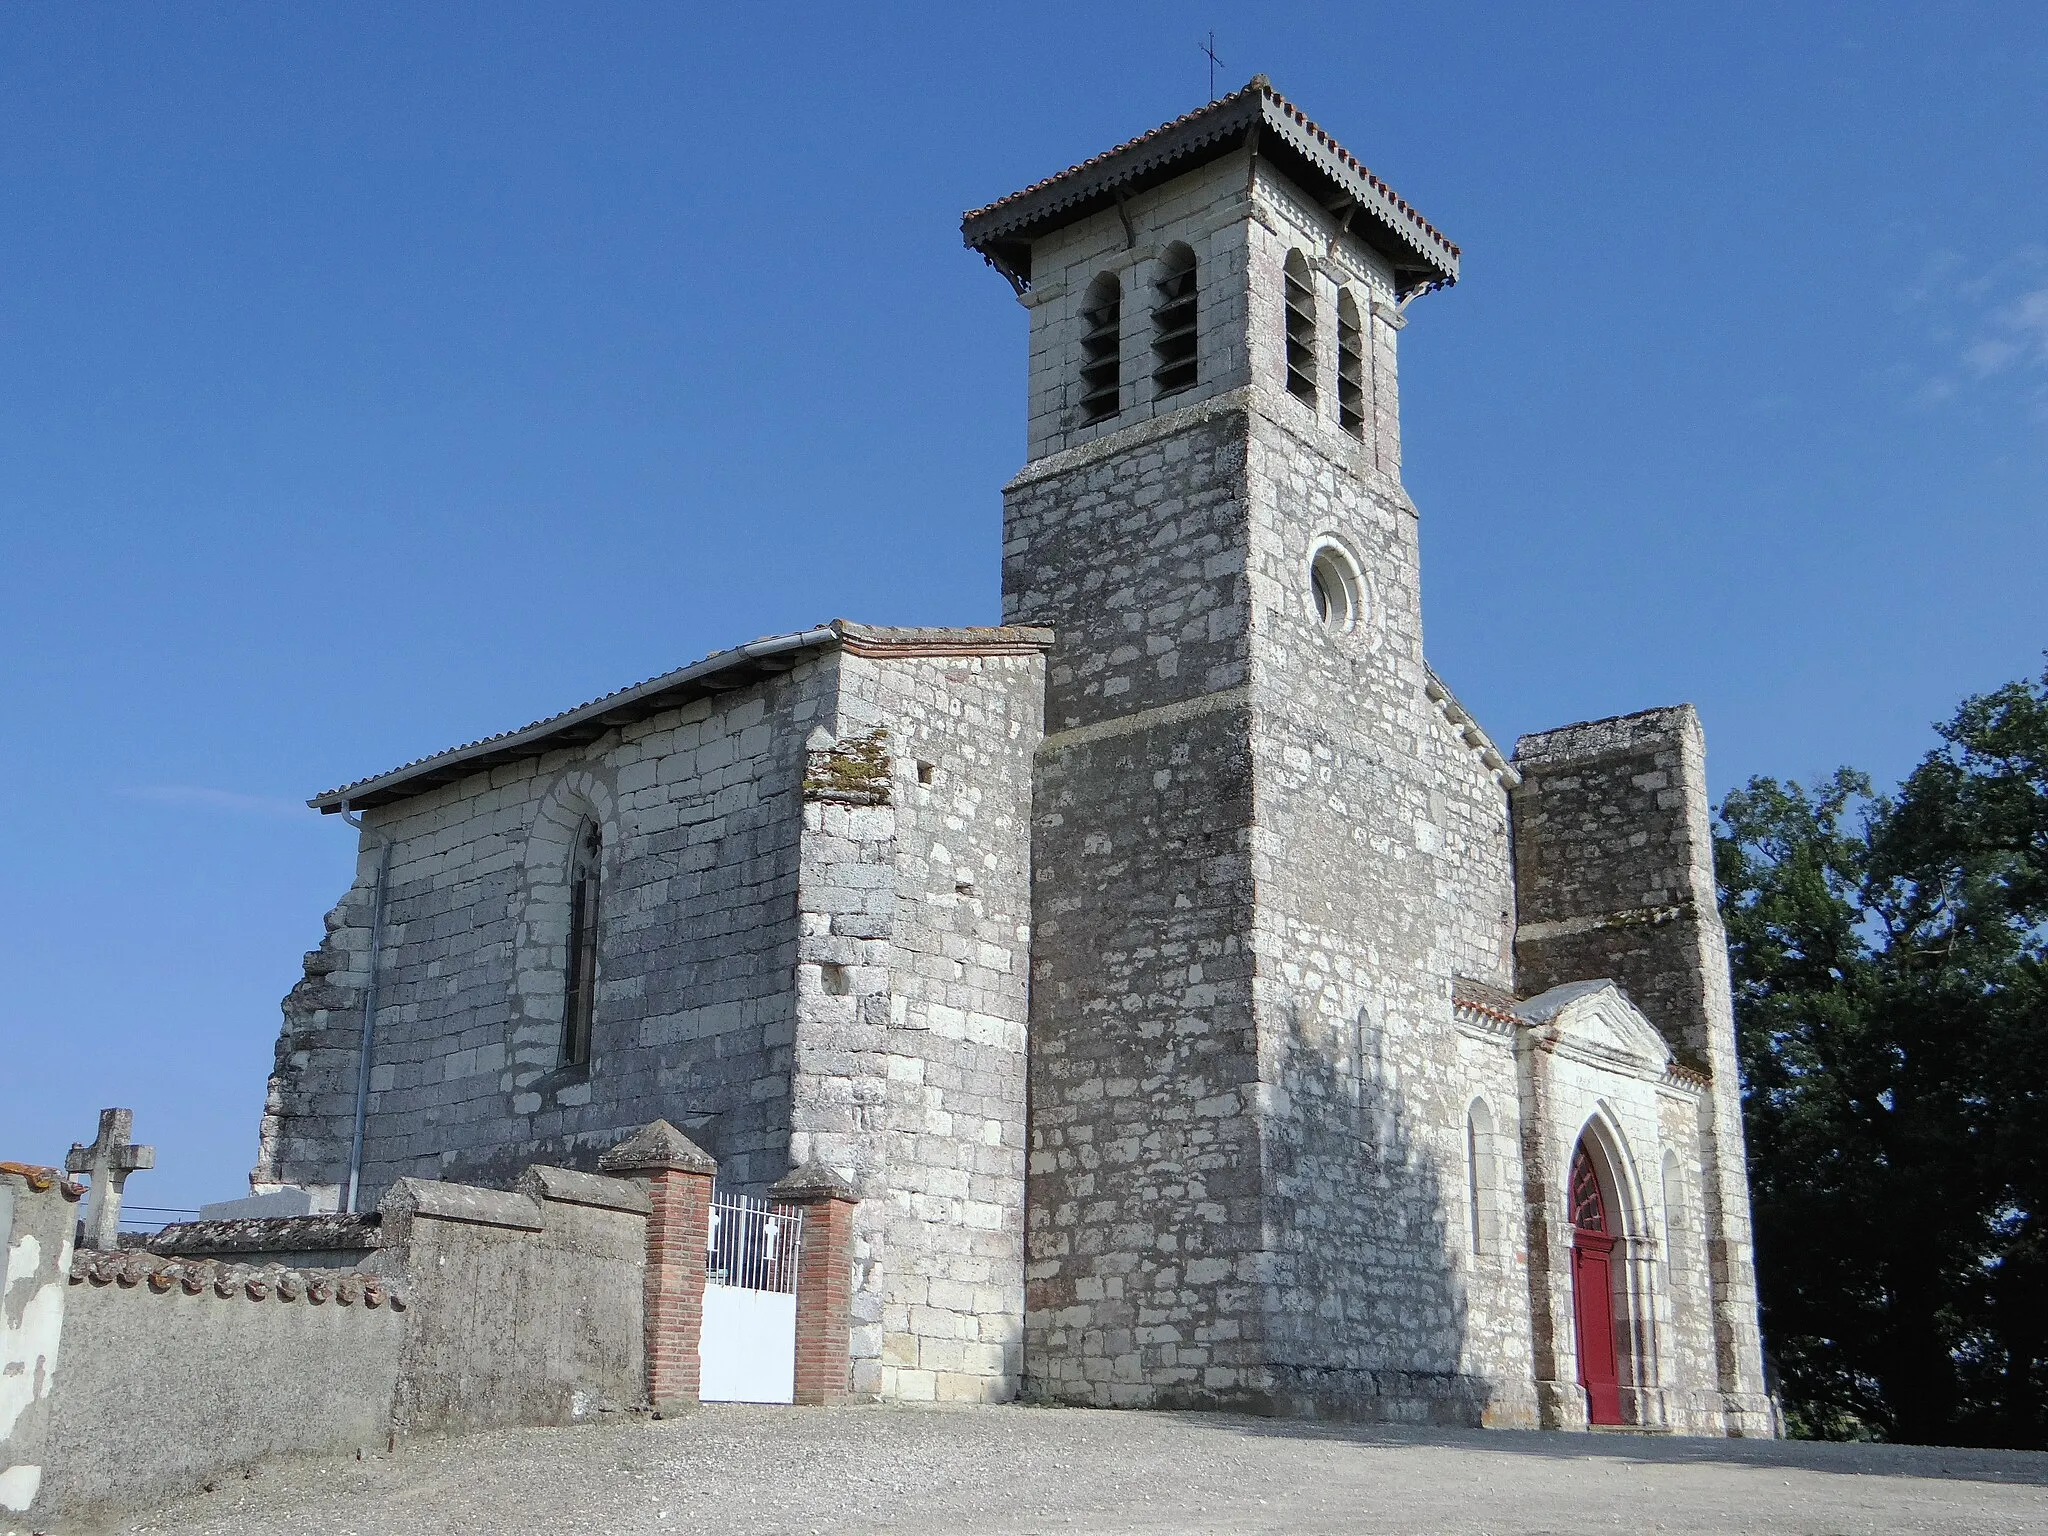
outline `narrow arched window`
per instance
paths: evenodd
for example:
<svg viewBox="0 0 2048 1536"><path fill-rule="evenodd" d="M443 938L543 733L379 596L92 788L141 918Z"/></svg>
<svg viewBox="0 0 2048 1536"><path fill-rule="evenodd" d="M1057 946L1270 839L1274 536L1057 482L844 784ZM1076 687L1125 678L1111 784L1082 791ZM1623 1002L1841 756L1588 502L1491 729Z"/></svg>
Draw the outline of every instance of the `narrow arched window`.
<svg viewBox="0 0 2048 1536"><path fill-rule="evenodd" d="M1080 407L1083 425L1108 419L1120 411L1121 291L1117 276L1106 272L1097 277L1086 292L1082 312L1081 362L1079 372L1081 394Z"/></svg>
<svg viewBox="0 0 2048 1536"><path fill-rule="evenodd" d="M1685 1194L1682 1174L1676 1154L1667 1148L1662 1161L1662 1195L1664 1222L1664 1240L1667 1281L1676 1275L1681 1261L1680 1244L1685 1227Z"/></svg>
<svg viewBox="0 0 2048 1536"><path fill-rule="evenodd" d="M580 830L570 859L570 908L566 950L565 991L561 1057L564 1065L580 1065L589 1062L596 988L599 935L602 835L594 821Z"/></svg>
<svg viewBox="0 0 2048 1536"><path fill-rule="evenodd" d="M1307 260L1299 250L1290 250L1285 261L1284 284L1286 383L1289 391L1310 404L1316 401L1316 330L1314 288Z"/></svg>
<svg viewBox="0 0 2048 1536"><path fill-rule="evenodd" d="M1197 314L1196 263L1193 251L1183 243L1169 246L1160 263L1155 306L1152 312L1154 365L1153 378L1156 396L1163 397L1194 386L1197 381Z"/></svg>
<svg viewBox="0 0 2048 1536"><path fill-rule="evenodd" d="M1493 1119L1483 1098L1474 1100L1469 1108L1466 1128L1470 1251L1476 1257L1494 1254L1499 1240L1498 1226L1499 1220Z"/></svg>
<svg viewBox="0 0 2048 1536"><path fill-rule="evenodd" d="M1354 436L1363 439L1365 420L1365 364L1362 327L1359 308L1351 292L1347 289L1340 294L1338 305L1338 401L1340 427Z"/></svg>

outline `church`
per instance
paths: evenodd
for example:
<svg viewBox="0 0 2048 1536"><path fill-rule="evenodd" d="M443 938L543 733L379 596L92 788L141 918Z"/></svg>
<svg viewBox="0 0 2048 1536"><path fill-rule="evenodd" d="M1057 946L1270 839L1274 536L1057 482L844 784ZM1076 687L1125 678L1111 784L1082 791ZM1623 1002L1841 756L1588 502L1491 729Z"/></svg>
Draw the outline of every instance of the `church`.
<svg viewBox="0 0 2048 1536"><path fill-rule="evenodd" d="M716 1160L721 1186L762 1196L794 1169L827 1169L853 1193L849 1389L865 1399L1216 1407L1419 1423L1773 1435L1758 1331L1728 966L1713 878L1701 725L1689 705L1562 727L1500 749L1424 659L1416 507L1402 487L1397 356L1409 306L1457 281L1459 249L1262 77L1199 110L964 216L963 239L1029 314L1026 460L1004 489L1001 624L973 629L876 628L842 620L741 645L543 720L318 795L311 805L360 823L358 870L285 1004L252 1188L302 1192L313 1210L368 1210L401 1177L508 1186L533 1162L585 1169L639 1127L666 1119Z"/></svg>

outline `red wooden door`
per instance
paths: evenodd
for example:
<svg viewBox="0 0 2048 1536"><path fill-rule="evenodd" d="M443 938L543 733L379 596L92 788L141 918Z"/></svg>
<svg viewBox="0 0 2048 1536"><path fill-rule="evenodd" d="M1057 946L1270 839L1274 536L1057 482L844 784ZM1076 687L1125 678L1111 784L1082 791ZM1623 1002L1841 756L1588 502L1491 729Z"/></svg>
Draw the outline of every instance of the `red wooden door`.
<svg viewBox="0 0 2048 1536"><path fill-rule="evenodd" d="M1580 1229L1573 1236L1573 1284L1580 1380L1587 1393L1590 1422L1600 1425L1619 1425L1621 1420L1611 1265L1613 1238Z"/></svg>
<svg viewBox="0 0 2048 1536"><path fill-rule="evenodd" d="M1572 1268L1575 1327L1580 1381L1587 1394L1590 1423L1598 1425L1621 1425L1617 1339L1612 1265L1615 1240L1609 1230L1605 1194L1589 1154L1581 1144L1574 1157L1570 1180L1573 1231Z"/></svg>

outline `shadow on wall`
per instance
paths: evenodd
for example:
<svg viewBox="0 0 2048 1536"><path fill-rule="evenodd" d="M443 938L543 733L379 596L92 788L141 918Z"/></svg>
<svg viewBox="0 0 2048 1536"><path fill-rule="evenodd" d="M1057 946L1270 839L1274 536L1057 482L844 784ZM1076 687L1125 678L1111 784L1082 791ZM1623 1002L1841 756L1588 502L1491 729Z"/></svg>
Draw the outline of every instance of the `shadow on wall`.
<svg viewBox="0 0 2048 1536"><path fill-rule="evenodd" d="M1387 1059L1385 1030L1360 1010L1341 1020L1296 1004L1291 1009L1279 1079L1286 1100L1271 1117L1266 1149L1268 1221L1277 1261L1266 1326L1271 1343L1277 1413L1399 1423L1478 1426L1489 1404L1493 1384L1460 1370L1468 1324L1467 1296L1451 1260L1452 1213L1446 1208L1438 1165L1414 1132L1398 1066Z"/></svg>

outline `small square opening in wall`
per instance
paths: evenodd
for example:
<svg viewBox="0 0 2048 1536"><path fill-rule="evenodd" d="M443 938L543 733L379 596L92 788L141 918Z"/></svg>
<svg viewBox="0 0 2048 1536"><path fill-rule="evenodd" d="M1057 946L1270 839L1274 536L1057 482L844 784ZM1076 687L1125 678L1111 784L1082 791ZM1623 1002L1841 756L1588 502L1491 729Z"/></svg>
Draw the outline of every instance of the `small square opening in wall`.
<svg viewBox="0 0 2048 1536"><path fill-rule="evenodd" d="M916 765L916 773L918 784L928 786L934 783L936 771L936 765L930 762L918 761Z"/></svg>
<svg viewBox="0 0 2048 1536"><path fill-rule="evenodd" d="M852 981L849 968L839 963L822 963L820 969L822 991L829 995L840 996L849 995L852 990Z"/></svg>

